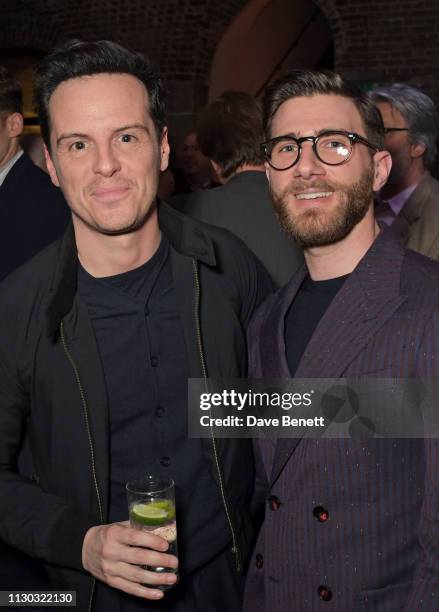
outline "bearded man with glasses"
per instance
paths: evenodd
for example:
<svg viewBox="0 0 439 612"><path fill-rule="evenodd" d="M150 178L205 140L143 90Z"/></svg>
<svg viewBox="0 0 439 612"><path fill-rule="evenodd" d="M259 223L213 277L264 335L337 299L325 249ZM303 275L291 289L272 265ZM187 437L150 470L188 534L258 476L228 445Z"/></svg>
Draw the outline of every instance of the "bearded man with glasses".
<svg viewBox="0 0 439 612"><path fill-rule="evenodd" d="M266 170L275 209L285 231L304 248L305 264L286 286L267 299L253 318L249 332L249 367L253 378L437 378L439 371L439 264L403 247L388 229L381 230L374 219L374 194L384 186L391 168L390 154L384 150L384 130L379 111L365 94L333 72L290 71L269 87L264 97L264 113ZM439 446L437 440L409 439L319 439L309 429L304 437L259 440L255 448L260 460L260 481L266 480L266 517L250 564L244 608L246 612L301 612L324 609L340 612L437 611L439 567ZM400 405L401 418L409 407Z"/></svg>

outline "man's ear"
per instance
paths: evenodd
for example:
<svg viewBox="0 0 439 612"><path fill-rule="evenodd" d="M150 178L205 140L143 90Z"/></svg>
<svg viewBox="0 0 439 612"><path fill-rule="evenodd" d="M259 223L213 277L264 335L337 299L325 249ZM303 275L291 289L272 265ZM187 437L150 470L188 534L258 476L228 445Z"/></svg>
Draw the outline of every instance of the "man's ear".
<svg viewBox="0 0 439 612"><path fill-rule="evenodd" d="M24 123L22 114L18 112L11 113L6 119L6 125L8 132L10 138L15 138L20 136L23 131Z"/></svg>
<svg viewBox="0 0 439 612"><path fill-rule="evenodd" d="M387 181L391 170L392 164L391 154L387 151L378 151L373 157L374 170L373 191L378 192Z"/></svg>
<svg viewBox="0 0 439 612"><path fill-rule="evenodd" d="M415 143L417 144L412 144L410 147L410 154L412 158L418 158L423 156L426 150L426 145L422 143Z"/></svg>
<svg viewBox="0 0 439 612"><path fill-rule="evenodd" d="M56 187L60 187L60 185L55 167L52 160L51 156L48 150L46 145L44 143L44 152L46 163L47 169L49 173L52 182Z"/></svg>
<svg viewBox="0 0 439 612"><path fill-rule="evenodd" d="M222 177L222 173L220 165L218 163L211 159L209 159L215 175L217 179L221 184L222 184L226 183Z"/></svg>
<svg viewBox="0 0 439 612"><path fill-rule="evenodd" d="M264 163L266 176L268 181L269 183L270 181L270 175L269 177L270 166L266 160Z"/></svg>
<svg viewBox="0 0 439 612"><path fill-rule="evenodd" d="M168 140L168 131L167 127L164 127L162 133L160 143L160 169L162 172L168 168L169 162L170 148Z"/></svg>

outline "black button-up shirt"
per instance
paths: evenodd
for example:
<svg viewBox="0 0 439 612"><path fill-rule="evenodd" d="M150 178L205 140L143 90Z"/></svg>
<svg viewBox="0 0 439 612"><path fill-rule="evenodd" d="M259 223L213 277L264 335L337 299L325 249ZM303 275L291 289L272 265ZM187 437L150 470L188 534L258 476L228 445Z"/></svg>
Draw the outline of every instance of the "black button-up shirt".
<svg viewBox="0 0 439 612"><path fill-rule="evenodd" d="M127 520L128 514L125 487L126 482L147 474L172 477L175 481L180 572L191 572L212 558L212 552L228 545L230 537L218 488L209 469L200 440L187 437L187 389L188 363L182 325L172 279L172 271L168 244L163 238L160 247L151 259L140 267L126 273L106 278L94 278L81 268L78 274L78 288L80 296L86 303L96 337L105 376L108 395L110 442L110 473L109 522Z"/></svg>

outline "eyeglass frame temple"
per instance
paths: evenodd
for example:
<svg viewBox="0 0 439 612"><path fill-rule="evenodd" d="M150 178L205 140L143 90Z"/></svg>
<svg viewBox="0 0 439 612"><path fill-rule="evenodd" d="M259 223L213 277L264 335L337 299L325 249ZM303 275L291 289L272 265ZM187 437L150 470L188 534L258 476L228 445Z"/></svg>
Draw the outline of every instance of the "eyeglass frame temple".
<svg viewBox="0 0 439 612"><path fill-rule="evenodd" d="M409 131L409 128L391 127L384 127L384 133L386 134L390 132L405 131Z"/></svg>

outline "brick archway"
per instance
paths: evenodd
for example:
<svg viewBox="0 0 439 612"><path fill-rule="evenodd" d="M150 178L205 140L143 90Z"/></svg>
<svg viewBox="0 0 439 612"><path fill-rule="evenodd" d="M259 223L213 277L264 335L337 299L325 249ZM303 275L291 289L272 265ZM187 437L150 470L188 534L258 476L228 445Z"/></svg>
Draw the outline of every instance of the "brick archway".
<svg viewBox="0 0 439 612"><path fill-rule="evenodd" d="M346 34L345 30L342 26L342 20L339 12L336 6L335 0L313 0L313 2L324 14L327 19L331 29L334 41L335 51L335 64L337 67L337 58L343 53L346 46Z"/></svg>
<svg viewBox="0 0 439 612"><path fill-rule="evenodd" d="M214 99L226 89L243 90L258 96L269 81L276 77L279 71L291 67L305 67L312 68L318 65L326 53L334 38L331 25L326 16L327 7L323 11L318 4L310 0L250 0L238 13L225 31L213 55L210 83L209 99ZM337 16L333 10L332 21L337 25Z"/></svg>

